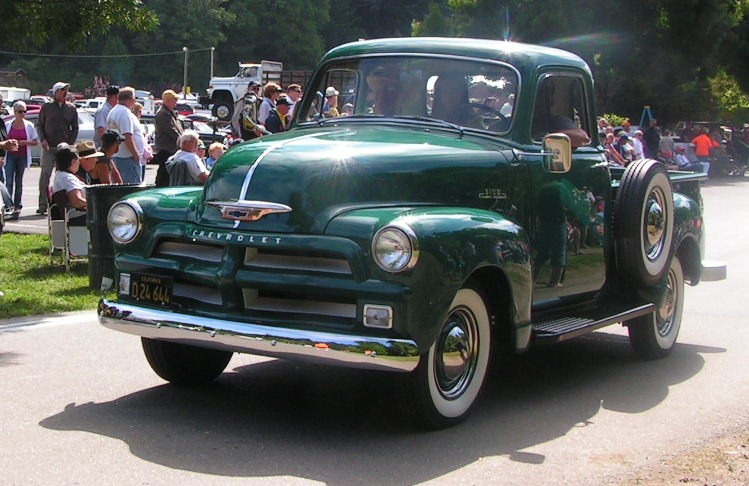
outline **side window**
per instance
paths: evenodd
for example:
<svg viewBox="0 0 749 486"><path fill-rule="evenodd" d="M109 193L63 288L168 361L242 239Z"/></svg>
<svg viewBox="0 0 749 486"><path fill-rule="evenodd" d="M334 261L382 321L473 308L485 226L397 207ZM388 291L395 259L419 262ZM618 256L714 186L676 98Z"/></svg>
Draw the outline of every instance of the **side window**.
<svg viewBox="0 0 749 486"><path fill-rule="evenodd" d="M546 75L540 80L536 97L532 125L532 136L534 141L541 141L544 135L555 132L567 132L576 128L584 130L588 134L592 133L586 115L587 111L584 85L581 78L573 75Z"/></svg>

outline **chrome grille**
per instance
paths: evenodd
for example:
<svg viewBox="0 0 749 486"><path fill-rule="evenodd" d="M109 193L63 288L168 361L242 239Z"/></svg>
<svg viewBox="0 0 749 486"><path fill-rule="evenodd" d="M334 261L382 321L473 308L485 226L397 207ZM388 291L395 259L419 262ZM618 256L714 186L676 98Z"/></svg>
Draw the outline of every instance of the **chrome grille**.
<svg viewBox="0 0 749 486"><path fill-rule="evenodd" d="M352 273L348 260L343 259L283 254L276 254L263 252L259 252L256 248L247 248L245 252L245 266L252 268L263 268L294 271L305 271L351 275Z"/></svg>
<svg viewBox="0 0 749 486"><path fill-rule="evenodd" d="M166 256L187 257L209 262L220 263L222 260L224 249L220 247L190 243L183 243L170 241L166 241L159 244L155 251L158 256Z"/></svg>

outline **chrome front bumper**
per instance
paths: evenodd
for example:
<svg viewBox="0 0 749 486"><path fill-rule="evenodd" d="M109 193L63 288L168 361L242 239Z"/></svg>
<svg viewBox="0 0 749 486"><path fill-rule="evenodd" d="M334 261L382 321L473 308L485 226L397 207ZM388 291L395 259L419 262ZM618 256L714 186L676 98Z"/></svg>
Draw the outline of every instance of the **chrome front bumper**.
<svg viewBox="0 0 749 486"><path fill-rule="evenodd" d="M108 328L152 339L158 339L203 347L288 359L304 360L345 367L408 372L414 370L418 363L418 348L412 340L374 338L366 336L355 336L281 328L181 314L165 310L146 308L118 301L102 299L98 307L99 323ZM400 350L405 350L410 356L399 356L383 353L381 349L392 350L395 343ZM374 351L369 347L376 347L381 351Z"/></svg>

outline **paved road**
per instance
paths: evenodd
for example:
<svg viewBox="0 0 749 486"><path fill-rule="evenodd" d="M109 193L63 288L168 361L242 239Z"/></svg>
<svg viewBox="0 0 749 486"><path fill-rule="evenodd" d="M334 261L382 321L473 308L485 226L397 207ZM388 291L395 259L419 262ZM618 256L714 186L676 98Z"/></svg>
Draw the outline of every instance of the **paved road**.
<svg viewBox="0 0 749 486"><path fill-rule="evenodd" d="M236 356L214 386L201 389L169 387L148 369L136 337L102 329L89 312L35 322L17 322L0 333L0 476L4 485L70 484L132 484L228 485L237 484L418 484L600 485L629 476L643 467L662 462L723 432L749 427L749 355L749 317L746 312L749 226L743 223L744 208L749 207L749 181L716 180L704 188L708 233L708 257L728 262L728 280L688 288L680 344L666 361L644 362L636 360L620 327L612 327L586 338L538 350L493 368L486 391L469 421L453 429L431 433L418 432L398 417L393 388L383 374L309 366L249 356Z"/></svg>
<svg viewBox="0 0 749 486"><path fill-rule="evenodd" d="M24 172L23 206L19 220L15 221L6 221L5 231L21 233L33 233L44 234L48 233L47 217L35 213L38 208L38 197L39 191L38 186L41 169L37 166L33 166ZM157 165L148 165L146 173L146 183L151 184L154 182L157 168Z"/></svg>

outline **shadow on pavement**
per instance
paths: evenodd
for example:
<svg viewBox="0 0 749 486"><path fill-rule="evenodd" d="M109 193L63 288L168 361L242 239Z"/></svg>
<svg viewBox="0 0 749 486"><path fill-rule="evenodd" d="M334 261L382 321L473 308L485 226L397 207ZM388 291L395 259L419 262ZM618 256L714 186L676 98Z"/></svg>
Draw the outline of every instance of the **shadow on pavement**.
<svg viewBox="0 0 749 486"><path fill-rule="evenodd" d="M698 374L705 364L700 353L721 353L723 349L680 344L666 360L639 362L623 336L599 333L549 348L537 348L529 354L495 362L483 395L467 422L451 429L435 432L419 432L399 412L396 387L390 374L305 365L282 361L271 361L235 368L224 373L214 385L198 389L165 385L139 391L106 403L71 403L39 424L48 429L67 431L86 431L124 441L136 457L172 468L228 477L296 476L339 486L370 481L376 476L378 484L410 484L434 479L488 456L503 456L529 465L545 463L545 456L526 450L564 435L574 428L589 426L600 409L636 414L653 408L668 396L669 388Z"/></svg>

